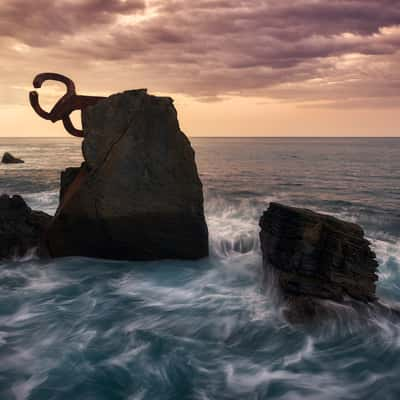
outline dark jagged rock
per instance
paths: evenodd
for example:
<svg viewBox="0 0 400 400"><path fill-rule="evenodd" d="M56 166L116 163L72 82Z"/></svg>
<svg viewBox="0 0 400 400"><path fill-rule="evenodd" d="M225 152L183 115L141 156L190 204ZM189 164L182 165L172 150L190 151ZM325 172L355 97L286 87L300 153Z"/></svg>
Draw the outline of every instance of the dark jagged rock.
<svg viewBox="0 0 400 400"><path fill-rule="evenodd" d="M290 297L290 304L299 303L300 314L314 316L318 311L319 305L311 299L326 299L340 302L348 297L365 302L370 302L376 300L375 294L377 277L376 273L378 265L374 253L370 248L369 243L364 237L364 232L358 225L340 220L334 217L313 212L309 210L285 206L277 203L271 203L269 208L263 215L260 221L261 231L260 235L263 254L263 263L266 274L274 276L282 292L286 297Z"/></svg>
<svg viewBox="0 0 400 400"><path fill-rule="evenodd" d="M34 248L39 248L42 234L50 222L52 217L41 211L34 211L29 208L21 196L15 195L11 197L6 194L0 195L0 259L9 258L15 256L22 256L30 250Z"/></svg>
<svg viewBox="0 0 400 400"><path fill-rule="evenodd" d="M6 164L17 163L23 163L25 162L21 159L14 157L11 153L7 152L6 151L3 155L2 160L1 162Z"/></svg>
<svg viewBox="0 0 400 400"><path fill-rule="evenodd" d="M67 256L76 255L116 259L144 260L170 258L197 259L208 255L208 232L204 217L202 186L194 160L194 153L187 138L180 129L172 99L147 95L146 90L132 90L112 96L83 111L83 127L85 137L83 143L84 164L78 169L68 169L63 173L61 183L61 202L46 236L46 243L51 256Z"/></svg>
<svg viewBox="0 0 400 400"><path fill-rule="evenodd" d="M65 169L65 170L61 172L60 183L60 196L59 198L61 204L62 202L65 194L68 188L77 176L80 171L81 167L70 167Z"/></svg>

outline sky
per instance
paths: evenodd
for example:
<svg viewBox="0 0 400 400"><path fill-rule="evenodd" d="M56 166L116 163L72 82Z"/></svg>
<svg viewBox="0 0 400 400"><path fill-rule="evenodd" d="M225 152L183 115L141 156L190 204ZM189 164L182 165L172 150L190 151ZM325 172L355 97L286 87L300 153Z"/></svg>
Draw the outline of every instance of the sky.
<svg viewBox="0 0 400 400"><path fill-rule="evenodd" d="M174 98L182 130L190 136L400 136L400 0L394 0L82 0L0 0L0 136L67 136L60 122L53 124L38 117L29 106L28 97L34 76L41 72L59 72L74 79L79 94L105 96L128 89L147 88L150 93ZM39 92L44 105L49 109L64 92L61 84L45 84ZM77 111L73 118L78 124L79 116Z"/></svg>

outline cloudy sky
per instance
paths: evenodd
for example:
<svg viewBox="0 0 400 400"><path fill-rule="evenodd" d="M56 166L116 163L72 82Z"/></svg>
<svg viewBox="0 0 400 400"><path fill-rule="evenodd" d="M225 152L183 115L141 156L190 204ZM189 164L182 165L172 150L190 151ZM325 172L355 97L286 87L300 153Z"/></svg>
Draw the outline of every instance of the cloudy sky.
<svg viewBox="0 0 400 400"><path fill-rule="evenodd" d="M147 87L151 93L174 97L183 130L191 136L400 136L400 0L106 0L0 0L0 136L66 135L60 123L52 124L39 118L31 109L27 100L33 77L39 72L52 71L71 76L81 94L106 95L126 89ZM49 105L62 94L63 86L47 85L42 90L44 104Z"/></svg>

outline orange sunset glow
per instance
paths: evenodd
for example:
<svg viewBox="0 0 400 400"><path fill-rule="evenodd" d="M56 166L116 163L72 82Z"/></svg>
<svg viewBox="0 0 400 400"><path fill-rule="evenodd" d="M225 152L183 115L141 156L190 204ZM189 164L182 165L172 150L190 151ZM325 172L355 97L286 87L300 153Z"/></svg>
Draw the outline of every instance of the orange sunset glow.
<svg viewBox="0 0 400 400"><path fill-rule="evenodd" d="M3 0L0 5L0 136L65 136L64 130L59 122L53 125L38 118L29 106L28 93L32 88L32 79L38 72L55 71L71 77L76 83L78 93L103 96L129 89L146 87L150 93L174 97L182 129L190 136L400 136L399 106L400 18L399 3L391 0L325 1L308 0L284 1L255 0L250 2L231 0L220 1L114 0L105 2L90 0L43 0L30 2ZM47 84L41 90L42 100L50 108L63 93L63 86Z"/></svg>

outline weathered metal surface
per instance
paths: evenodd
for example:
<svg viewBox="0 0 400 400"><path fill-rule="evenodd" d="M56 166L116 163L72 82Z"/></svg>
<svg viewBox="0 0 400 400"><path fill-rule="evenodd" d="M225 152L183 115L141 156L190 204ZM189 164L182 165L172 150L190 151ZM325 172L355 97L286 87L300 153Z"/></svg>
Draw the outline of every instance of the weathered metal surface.
<svg viewBox="0 0 400 400"><path fill-rule="evenodd" d="M89 96L77 95L74 83L71 79L63 75L56 73L41 73L36 76L33 81L34 88L40 88L45 81L52 80L65 84L67 90L66 94L62 96L49 112L42 109L39 103L39 96L37 91L31 91L29 95L30 103L33 108L38 115L47 120L54 122L62 119L65 129L72 135L78 137L83 137L84 134L82 130L75 128L70 118L71 111L79 110L83 110L87 107L95 104L106 97L94 96Z"/></svg>

